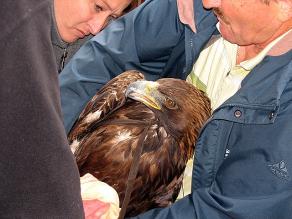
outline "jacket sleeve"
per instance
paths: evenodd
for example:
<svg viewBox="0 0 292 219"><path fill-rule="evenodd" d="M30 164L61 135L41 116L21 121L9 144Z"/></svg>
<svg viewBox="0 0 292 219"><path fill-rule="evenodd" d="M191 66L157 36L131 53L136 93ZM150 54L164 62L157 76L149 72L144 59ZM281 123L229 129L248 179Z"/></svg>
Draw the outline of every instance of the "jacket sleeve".
<svg viewBox="0 0 292 219"><path fill-rule="evenodd" d="M291 190L277 194L273 194L260 197L249 197L237 199L227 197L209 188L203 188L205 189L200 189L185 197L166 208L159 208L148 211L135 217L130 217L133 219L184 219L188 218L195 219L226 219L237 218L235 219L258 218L262 219L265 218L289 218L292 212L291 203Z"/></svg>
<svg viewBox="0 0 292 219"><path fill-rule="evenodd" d="M149 0L136 9L110 24L106 29L86 43L75 55L64 69L59 77L60 83L62 107L65 127L67 132L69 131L85 105L96 92L108 81L125 70L132 69L136 69L142 71L148 79L155 80L161 77L167 62L173 52L173 48L181 41L184 33L184 27L179 21L177 9L176 0Z"/></svg>

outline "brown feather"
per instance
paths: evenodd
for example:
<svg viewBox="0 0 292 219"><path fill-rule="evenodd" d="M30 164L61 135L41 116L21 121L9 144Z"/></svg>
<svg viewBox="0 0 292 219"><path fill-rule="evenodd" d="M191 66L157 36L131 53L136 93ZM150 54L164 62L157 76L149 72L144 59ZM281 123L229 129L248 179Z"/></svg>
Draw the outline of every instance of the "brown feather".
<svg viewBox="0 0 292 219"><path fill-rule="evenodd" d="M175 79L158 79L158 90L162 96L161 102L162 106L161 110L154 109L146 106L142 103L125 97L125 91L130 83L144 78L138 71L130 71L122 74L103 87L87 106L69 134L69 140L71 144L78 144L75 153L76 159L81 176L89 172L100 180L106 182L117 190L121 203L124 199L127 180L135 149L141 133L147 128L148 129L139 163L139 167L126 216L133 216L156 207L165 207L176 200L182 183L182 177L187 161L193 156L194 146L199 130L210 115L211 110L209 99L201 92L183 80ZM101 116L97 119L88 120L88 116L97 110L101 110Z"/></svg>

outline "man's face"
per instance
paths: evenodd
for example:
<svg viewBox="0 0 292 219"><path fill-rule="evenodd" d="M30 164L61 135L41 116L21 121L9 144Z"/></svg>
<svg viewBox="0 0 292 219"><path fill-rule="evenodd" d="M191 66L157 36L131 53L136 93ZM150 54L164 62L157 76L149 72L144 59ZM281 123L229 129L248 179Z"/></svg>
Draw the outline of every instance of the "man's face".
<svg viewBox="0 0 292 219"><path fill-rule="evenodd" d="M245 46L255 44L263 44L267 41L269 41L280 27L282 23L278 18L278 14L279 12L278 8L277 1L271 0L268 3L263 0L203 0L203 4L205 8L212 9L217 17L219 21L220 32L224 38L232 43L237 44L241 46Z"/></svg>
<svg viewBox="0 0 292 219"><path fill-rule="evenodd" d="M131 0L54 0L55 15L59 33L62 39L67 42L73 42L80 38L82 38L87 35L92 34L94 35L101 31L108 23L109 21L118 17L122 14L124 9L130 4Z"/></svg>

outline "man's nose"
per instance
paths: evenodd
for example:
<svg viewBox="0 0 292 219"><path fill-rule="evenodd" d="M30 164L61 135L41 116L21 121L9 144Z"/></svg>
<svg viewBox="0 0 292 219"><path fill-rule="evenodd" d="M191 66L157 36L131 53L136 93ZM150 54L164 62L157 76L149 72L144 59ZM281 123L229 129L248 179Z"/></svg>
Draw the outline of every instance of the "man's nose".
<svg viewBox="0 0 292 219"><path fill-rule="evenodd" d="M106 11L99 13L90 20L89 19L88 24L90 29L90 33L94 35L95 35L101 31L107 24L109 21L111 17L111 13Z"/></svg>
<svg viewBox="0 0 292 219"><path fill-rule="evenodd" d="M203 1L203 5L206 9L217 8L221 5L221 0L203 0L202 3Z"/></svg>

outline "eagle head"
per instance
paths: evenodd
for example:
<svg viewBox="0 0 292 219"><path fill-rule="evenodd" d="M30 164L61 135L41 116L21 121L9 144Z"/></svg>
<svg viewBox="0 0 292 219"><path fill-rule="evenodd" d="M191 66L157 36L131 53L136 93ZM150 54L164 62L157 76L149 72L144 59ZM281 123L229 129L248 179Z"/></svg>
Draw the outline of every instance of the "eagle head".
<svg viewBox="0 0 292 219"><path fill-rule="evenodd" d="M197 139L198 133L203 124L211 115L211 110L209 98L201 91L197 89L191 84L183 80L171 78L165 78L154 81L139 80L134 82L129 85L126 91L126 97L140 102L144 104L152 110L157 116L157 117L167 131L167 133L172 133L173 137L177 139L178 142L188 142L191 146ZM188 153L191 158L193 152L193 147Z"/></svg>

